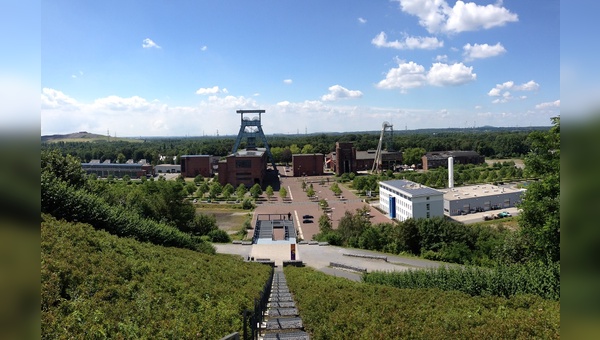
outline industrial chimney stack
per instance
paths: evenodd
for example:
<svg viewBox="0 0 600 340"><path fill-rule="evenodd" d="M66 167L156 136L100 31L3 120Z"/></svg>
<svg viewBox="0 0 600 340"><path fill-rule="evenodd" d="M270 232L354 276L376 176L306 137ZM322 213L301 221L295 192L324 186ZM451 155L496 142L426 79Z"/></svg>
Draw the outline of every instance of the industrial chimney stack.
<svg viewBox="0 0 600 340"><path fill-rule="evenodd" d="M453 172L454 171L453 166L453 157L449 157L448 160L448 186L449 188L453 188L454 187L454 183Z"/></svg>

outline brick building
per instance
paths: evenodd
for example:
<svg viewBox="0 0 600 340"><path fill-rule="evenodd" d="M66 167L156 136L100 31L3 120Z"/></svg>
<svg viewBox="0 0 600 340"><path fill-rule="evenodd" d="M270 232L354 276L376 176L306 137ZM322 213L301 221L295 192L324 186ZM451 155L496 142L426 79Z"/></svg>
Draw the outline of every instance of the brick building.
<svg viewBox="0 0 600 340"><path fill-rule="evenodd" d="M257 183L262 186L266 175L268 161L266 152L264 148L251 149L253 150L243 149L238 151L226 157L226 159L218 162L218 176L219 182L223 185L229 183L235 187L239 186L239 184L243 184L247 187L250 187Z"/></svg>
<svg viewBox="0 0 600 340"><path fill-rule="evenodd" d="M320 153L313 154L296 154L292 155L292 165L293 173L294 177L305 176L316 176L323 175L324 171L324 155Z"/></svg>
<svg viewBox="0 0 600 340"><path fill-rule="evenodd" d="M485 162L485 157L480 155L474 151L440 151L438 152L429 152L425 154L422 158L422 165L424 170L433 169L442 166L446 167L448 164L448 158L453 156L454 160L454 164L481 164Z"/></svg>
<svg viewBox="0 0 600 340"><path fill-rule="evenodd" d="M181 172L184 177L195 177L198 175L205 177L211 177L214 173L213 165L217 165L218 158L208 155L181 155L180 158Z"/></svg>

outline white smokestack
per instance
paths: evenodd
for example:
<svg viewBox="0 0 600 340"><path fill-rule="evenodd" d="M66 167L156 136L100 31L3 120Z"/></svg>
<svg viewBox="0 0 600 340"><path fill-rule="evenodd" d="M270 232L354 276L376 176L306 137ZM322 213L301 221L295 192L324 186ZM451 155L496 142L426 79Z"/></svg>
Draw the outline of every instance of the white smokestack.
<svg viewBox="0 0 600 340"><path fill-rule="evenodd" d="M454 187L453 170L453 157L449 157L448 160L448 186L449 188L453 188Z"/></svg>

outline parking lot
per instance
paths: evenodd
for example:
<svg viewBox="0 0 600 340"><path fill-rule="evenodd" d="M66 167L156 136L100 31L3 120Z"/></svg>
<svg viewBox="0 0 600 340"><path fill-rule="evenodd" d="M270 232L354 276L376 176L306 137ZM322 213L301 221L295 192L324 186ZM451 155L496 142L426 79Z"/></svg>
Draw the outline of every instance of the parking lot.
<svg viewBox="0 0 600 340"><path fill-rule="evenodd" d="M305 177L281 177L281 186L286 188L288 192L288 199L283 201L277 192L271 199L271 201L262 201L257 207L254 214L255 218L259 214L291 214L299 234L303 239L308 241L313 239L313 235L319 232L319 219L324 213L318 204L319 200L323 199L328 202L329 209L329 215L333 228L337 228L339 221L346 211L354 213L359 209L366 207L369 211L371 222L376 223L390 222L390 220L380 212L366 203L352 192L342 185L338 185L342 191L341 197L336 197L331 189L334 180L332 175L323 175L325 176ZM311 199L302 188L302 181L306 181L308 187L311 183L315 192L315 197ZM312 215L313 219L306 219L302 217L305 215ZM248 237L252 237L252 230L250 230Z"/></svg>

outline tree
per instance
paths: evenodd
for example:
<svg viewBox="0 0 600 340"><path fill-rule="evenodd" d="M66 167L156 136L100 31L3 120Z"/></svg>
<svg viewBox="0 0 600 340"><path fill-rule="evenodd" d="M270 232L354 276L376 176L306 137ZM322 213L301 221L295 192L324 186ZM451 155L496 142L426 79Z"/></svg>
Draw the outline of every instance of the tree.
<svg viewBox="0 0 600 340"><path fill-rule="evenodd" d="M238 188L236 190L236 195L239 200L242 200L246 193L247 193L247 189L245 185L243 184L239 184Z"/></svg>
<svg viewBox="0 0 600 340"><path fill-rule="evenodd" d="M50 176L66 182L77 187L79 187L84 184L86 175L84 170L82 168L80 160L75 157L68 154L64 157L57 149L47 151L43 151L41 155L41 173L46 173Z"/></svg>
<svg viewBox="0 0 600 340"><path fill-rule="evenodd" d="M124 164L126 161L127 160L125 155L123 153L119 153L117 157L117 163L122 164Z"/></svg>
<svg viewBox="0 0 600 340"><path fill-rule="evenodd" d="M269 187L268 185L266 189L266 193L268 200L269 201L270 201L272 196L273 196L274 192L272 187L270 184Z"/></svg>
<svg viewBox="0 0 600 340"><path fill-rule="evenodd" d="M261 186L257 183L250 188L250 193L253 199L257 200L259 196L262 195L263 192Z"/></svg>
<svg viewBox="0 0 600 340"><path fill-rule="evenodd" d="M302 149L301 152L303 154L309 154L314 153L314 147L310 144L305 144Z"/></svg>
<svg viewBox="0 0 600 340"><path fill-rule="evenodd" d="M302 181L301 186L302 190L306 190L306 188L307 186L305 181Z"/></svg>
<svg viewBox="0 0 600 340"><path fill-rule="evenodd" d="M308 197L309 197L309 198L314 196L315 194L315 192L313 188L311 187L309 187L306 192Z"/></svg>
<svg viewBox="0 0 600 340"><path fill-rule="evenodd" d="M519 216L519 222L529 257L533 259L559 261L560 257L560 118L555 116L552 120L553 125L548 132L532 132L528 138L531 150L524 160L526 174L540 179L537 181L531 182L522 197L522 201L518 207L523 210Z"/></svg>
<svg viewBox="0 0 600 340"><path fill-rule="evenodd" d="M287 193L288 195L286 188L282 186L279 191L279 194L282 200L285 201L287 197Z"/></svg>
<svg viewBox="0 0 600 340"><path fill-rule="evenodd" d="M422 156L426 155L426 151L424 148L418 147L416 148L408 148L403 151L402 156L404 164L410 165L414 164L418 164L422 162Z"/></svg>
<svg viewBox="0 0 600 340"><path fill-rule="evenodd" d="M297 144L292 144L289 148L290 151L292 155L295 154L299 154L301 153L301 149L299 148ZM290 159L291 161L291 156Z"/></svg>
<svg viewBox="0 0 600 340"><path fill-rule="evenodd" d="M210 186L209 194L211 199L215 199L217 197L221 194L223 189L222 185L218 182L213 182Z"/></svg>
<svg viewBox="0 0 600 340"><path fill-rule="evenodd" d="M195 183L198 187L204 180L203 176L199 174L200 175L197 175L194 179L194 185Z"/></svg>
<svg viewBox="0 0 600 340"><path fill-rule="evenodd" d="M197 196L201 198L205 197L204 196L210 189L207 183L206 182L202 182L198 188L197 191Z"/></svg>
<svg viewBox="0 0 600 340"><path fill-rule="evenodd" d="M234 188L230 183L227 183L223 188L222 192L223 198L224 196L225 200L229 200L235 189Z"/></svg>

